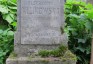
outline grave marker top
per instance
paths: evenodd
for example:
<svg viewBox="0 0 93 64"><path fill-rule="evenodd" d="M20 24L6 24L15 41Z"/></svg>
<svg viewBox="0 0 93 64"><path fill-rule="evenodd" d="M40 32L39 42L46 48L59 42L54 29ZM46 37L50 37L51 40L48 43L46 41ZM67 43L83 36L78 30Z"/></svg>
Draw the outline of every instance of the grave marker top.
<svg viewBox="0 0 93 64"><path fill-rule="evenodd" d="M18 29L15 35L15 50L18 54L23 55L21 54L26 55L27 55L27 53L33 49L52 49L56 47L58 45L62 43L63 44L67 45L67 40L65 34L62 33L60 28L63 28L64 26L64 0L18 0Z"/></svg>
<svg viewBox="0 0 93 64"><path fill-rule="evenodd" d="M64 25L64 21L62 17L63 17L63 3L62 5L63 1L61 0L22 0L21 3L21 11L20 9L21 13L21 21L20 19L21 23L21 44L53 44L55 41L55 44L60 43L58 42L59 40L61 35L60 28L62 25L63 23Z"/></svg>

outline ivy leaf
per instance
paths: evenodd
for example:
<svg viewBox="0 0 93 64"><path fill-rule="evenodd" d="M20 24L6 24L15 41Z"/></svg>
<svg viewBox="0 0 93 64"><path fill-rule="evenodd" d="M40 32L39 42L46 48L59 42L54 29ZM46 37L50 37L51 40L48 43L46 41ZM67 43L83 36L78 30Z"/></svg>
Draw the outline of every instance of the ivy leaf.
<svg viewBox="0 0 93 64"><path fill-rule="evenodd" d="M12 0L8 1L8 4L11 5L17 5L16 2L17 4L17 0Z"/></svg>
<svg viewBox="0 0 93 64"><path fill-rule="evenodd" d="M90 53L91 49L90 47L92 46L90 46L86 48L86 53L88 54L92 53L91 52Z"/></svg>
<svg viewBox="0 0 93 64"><path fill-rule="evenodd" d="M2 35L5 36L7 35L7 33L10 29L9 27L8 29L4 30Z"/></svg>
<svg viewBox="0 0 93 64"><path fill-rule="evenodd" d="M92 33L93 31L93 22L91 21L89 21L85 23L86 28L90 30Z"/></svg>
<svg viewBox="0 0 93 64"><path fill-rule="evenodd" d="M11 6L7 6L11 9L17 10L17 7L12 6L14 7Z"/></svg>
<svg viewBox="0 0 93 64"><path fill-rule="evenodd" d="M93 19L93 9L89 10L87 13L87 17L91 19Z"/></svg>
<svg viewBox="0 0 93 64"><path fill-rule="evenodd" d="M14 17L13 14L6 14L2 16L4 17L3 18L6 20L7 20L7 21L9 24L13 22L14 21Z"/></svg>
<svg viewBox="0 0 93 64"><path fill-rule="evenodd" d="M86 5L86 8L90 9L93 8L93 5L89 3Z"/></svg>
<svg viewBox="0 0 93 64"><path fill-rule="evenodd" d="M8 13L8 7L7 9L4 5L0 5L0 12L4 13L2 14Z"/></svg>
<svg viewBox="0 0 93 64"><path fill-rule="evenodd" d="M80 47L75 48L81 51L82 52L86 51L85 50L82 46L78 46Z"/></svg>
<svg viewBox="0 0 93 64"><path fill-rule="evenodd" d="M12 36L14 35L14 32L13 31L9 31L8 30L7 35Z"/></svg>
<svg viewBox="0 0 93 64"><path fill-rule="evenodd" d="M0 34L4 33L3 32L3 30L0 30Z"/></svg>
<svg viewBox="0 0 93 64"><path fill-rule="evenodd" d="M74 18L79 18L79 16L75 14L69 14L69 17Z"/></svg>
<svg viewBox="0 0 93 64"><path fill-rule="evenodd" d="M78 42L81 43L85 43L87 41L84 39L78 39Z"/></svg>
<svg viewBox="0 0 93 64"><path fill-rule="evenodd" d="M6 29L3 33L3 37L4 36L7 34L7 30Z"/></svg>
<svg viewBox="0 0 93 64"><path fill-rule="evenodd" d="M15 22L11 23L12 26L16 27L17 26L17 22Z"/></svg>

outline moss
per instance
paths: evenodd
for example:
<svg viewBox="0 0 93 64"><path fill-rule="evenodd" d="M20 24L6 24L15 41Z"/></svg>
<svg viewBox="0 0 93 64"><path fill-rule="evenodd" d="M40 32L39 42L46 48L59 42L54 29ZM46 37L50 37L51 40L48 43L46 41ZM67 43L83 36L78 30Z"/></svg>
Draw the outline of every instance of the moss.
<svg viewBox="0 0 93 64"><path fill-rule="evenodd" d="M50 55L50 51L48 50L40 50L39 53L40 56L43 57L48 57Z"/></svg>
<svg viewBox="0 0 93 64"><path fill-rule="evenodd" d="M76 61L78 59L76 57L71 51L67 50L64 55L64 56L61 57L61 58L63 61L70 60Z"/></svg>
<svg viewBox="0 0 93 64"><path fill-rule="evenodd" d="M68 51L68 47L66 46L60 45L59 47L53 50L43 50L39 51L39 55L42 57L51 57L49 56L56 57L60 57L62 61L73 60L71 61L76 61L77 59L75 55L69 50Z"/></svg>
<svg viewBox="0 0 93 64"><path fill-rule="evenodd" d="M50 56L57 57L63 56L64 54L68 49L66 46L60 45L59 47L53 50L41 50L39 51L39 55L42 57L46 57Z"/></svg>
<svg viewBox="0 0 93 64"><path fill-rule="evenodd" d="M68 49L66 46L60 45L62 46L60 46L57 48L53 50L41 50L38 52L38 56L36 56L37 58L39 56L44 57L51 57L49 56L53 57L57 57L61 58L62 61L71 60L76 61L77 59L75 55L70 51ZM13 51L9 57L10 58L14 59L17 58L17 53L16 55ZM30 60L33 58L35 58L35 57L35 55L32 55L27 58ZM44 62L46 63L49 62L45 60Z"/></svg>
<svg viewBox="0 0 93 64"><path fill-rule="evenodd" d="M9 58L13 58L13 59L17 58L17 54L16 54L13 52L12 52L9 57Z"/></svg>

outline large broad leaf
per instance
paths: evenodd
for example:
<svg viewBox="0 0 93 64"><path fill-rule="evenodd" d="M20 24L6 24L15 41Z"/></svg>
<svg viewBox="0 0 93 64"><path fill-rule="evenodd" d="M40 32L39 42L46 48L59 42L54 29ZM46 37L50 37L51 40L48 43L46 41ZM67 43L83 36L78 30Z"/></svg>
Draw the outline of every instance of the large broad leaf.
<svg viewBox="0 0 93 64"><path fill-rule="evenodd" d="M17 0L9 0L12 2L16 4L17 2Z"/></svg>
<svg viewBox="0 0 93 64"><path fill-rule="evenodd" d="M11 23L12 26L16 27L17 26L17 22L15 22Z"/></svg>
<svg viewBox="0 0 93 64"><path fill-rule="evenodd" d="M85 14L81 14L80 17L80 19L85 20L83 21L87 20L87 18Z"/></svg>
<svg viewBox="0 0 93 64"><path fill-rule="evenodd" d="M3 17L8 23L12 23L14 20L14 15L10 13L11 14L7 14L3 15Z"/></svg>
<svg viewBox="0 0 93 64"><path fill-rule="evenodd" d="M4 30L2 35L5 36L7 35L7 33L10 29L9 27L8 29Z"/></svg>
<svg viewBox="0 0 93 64"><path fill-rule="evenodd" d="M0 29L4 30L8 28L8 26L3 24L0 24Z"/></svg>
<svg viewBox="0 0 93 64"><path fill-rule="evenodd" d="M72 18L79 18L79 16L75 14L69 14L68 16Z"/></svg>
<svg viewBox="0 0 93 64"><path fill-rule="evenodd" d="M86 41L86 39L78 39L78 42L81 43L85 43Z"/></svg>
<svg viewBox="0 0 93 64"><path fill-rule="evenodd" d="M88 46L87 48L86 46L86 53L88 54L92 53L91 52L90 53L91 49L90 47L92 46Z"/></svg>
<svg viewBox="0 0 93 64"><path fill-rule="evenodd" d="M8 30L7 35L12 36L14 35L14 32L13 31L9 31Z"/></svg>
<svg viewBox="0 0 93 64"><path fill-rule="evenodd" d="M89 21L85 23L86 28L90 30L92 33L93 31L93 22L91 21Z"/></svg>
<svg viewBox="0 0 93 64"><path fill-rule="evenodd" d="M87 14L88 18L93 19L93 9L92 9L88 11L87 10Z"/></svg>
<svg viewBox="0 0 93 64"><path fill-rule="evenodd" d="M8 5L15 5L16 7L17 3L16 5L17 1L18 0L9 0L8 3Z"/></svg>
<svg viewBox="0 0 93 64"><path fill-rule="evenodd" d="M4 33L3 32L3 30L0 30L0 34Z"/></svg>
<svg viewBox="0 0 93 64"><path fill-rule="evenodd" d="M17 7L15 6L8 6L10 13L12 13L16 15L17 11Z"/></svg>
<svg viewBox="0 0 93 64"><path fill-rule="evenodd" d="M7 9L4 5L0 5L0 12L5 13L3 14L8 13L8 7Z"/></svg>
<svg viewBox="0 0 93 64"><path fill-rule="evenodd" d="M17 10L17 7L12 6L14 7L11 6L7 6L11 9Z"/></svg>
<svg viewBox="0 0 93 64"><path fill-rule="evenodd" d="M84 52L86 49L83 47L79 45L76 49L82 51L80 52Z"/></svg>
<svg viewBox="0 0 93 64"><path fill-rule="evenodd" d="M89 9L93 8L93 5L89 3L86 5L87 10L88 9Z"/></svg>

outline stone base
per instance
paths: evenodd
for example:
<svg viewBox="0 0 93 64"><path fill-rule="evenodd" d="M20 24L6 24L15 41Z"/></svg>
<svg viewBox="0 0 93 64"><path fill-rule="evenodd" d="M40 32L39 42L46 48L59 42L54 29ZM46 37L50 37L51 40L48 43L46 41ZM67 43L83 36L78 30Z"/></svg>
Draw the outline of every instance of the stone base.
<svg viewBox="0 0 93 64"><path fill-rule="evenodd" d="M9 58L6 60L6 64L76 64L76 61L74 60L70 60L66 59L68 60L64 60L57 58L37 58L23 57L18 57L20 58L14 57L16 58Z"/></svg>
<svg viewBox="0 0 93 64"><path fill-rule="evenodd" d="M77 60L75 55L68 50L65 54L64 52L64 55L59 57L43 57L36 55L37 56L32 55L27 57L17 57L17 54L13 53L15 52L11 53L11 54L7 60L6 59L6 64L76 64L76 62Z"/></svg>

